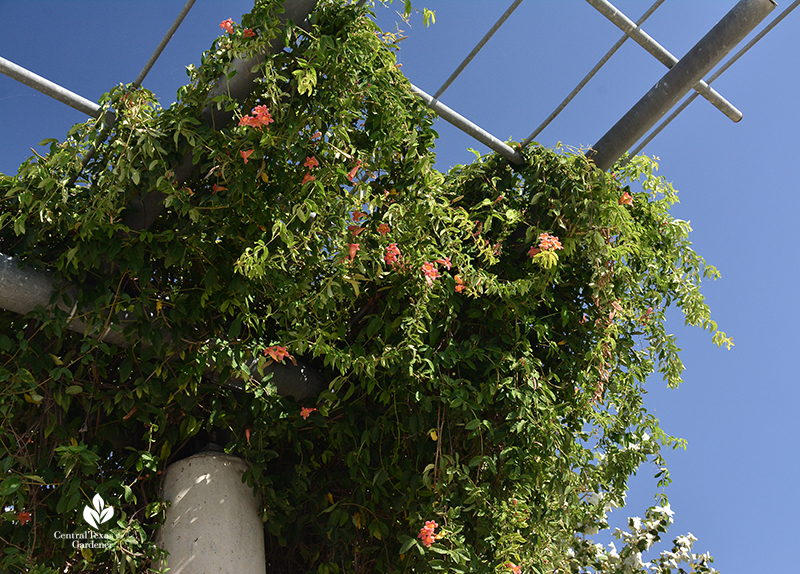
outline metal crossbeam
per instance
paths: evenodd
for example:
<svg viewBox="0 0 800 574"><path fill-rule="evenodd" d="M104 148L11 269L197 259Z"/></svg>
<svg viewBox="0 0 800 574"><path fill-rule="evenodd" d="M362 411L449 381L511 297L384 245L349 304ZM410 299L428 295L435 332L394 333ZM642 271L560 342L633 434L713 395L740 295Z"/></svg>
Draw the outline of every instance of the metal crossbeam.
<svg viewBox="0 0 800 574"><path fill-rule="evenodd" d="M525 147L555 119L580 91L594 76L602 67L630 37L628 34L624 34L578 84L570 93L559 105L521 144L523 148ZM649 16L666 0L656 0L651 6L640 18L636 23L637 27L646 21Z"/></svg>
<svg viewBox="0 0 800 574"><path fill-rule="evenodd" d="M99 118L101 111L101 106L75 93L4 58L0 57L0 72L40 92L92 117Z"/></svg>
<svg viewBox="0 0 800 574"><path fill-rule="evenodd" d="M138 88L142 83L149 72L177 30L194 4L196 0L188 0L165 35L136 79L133 83L133 88Z"/></svg>
<svg viewBox="0 0 800 574"><path fill-rule="evenodd" d="M707 83L710 84L720 76L728 69L742 56L760 40L800 4L800 0L796 0L766 26L749 42L708 78ZM697 98L698 93L694 92L679 106L640 143L630 154L631 157L639 154L646 145L651 141L693 101Z"/></svg>
<svg viewBox="0 0 800 574"><path fill-rule="evenodd" d="M668 68L672 68L679 60L669 52L622 13L607 0L588 0L586 1L596 9ZM734 122L741 121L742 113L715 91L709 87L707 83L701 80L692 87Z"/></svg>
<svg viewBox="0 0 800 574"><path fill-rule="evenodd" d="M662 117L709 71L759 24L777 6L773 0L742 0L727 14L626 114L595 144L588 154L600 169L607 170Z"/></svg>
<svg viewBox="0 0 800 574"><path fill-rule="evenodd" d="M188 0L175 20L153 53L132 85L134 89L139 88L149 72L181 24L196 0ZM106 123L97 140L87 151L83 157L81 170L73 175L70 179L68 186L74 185L81 174L96 153L97 146L105 141L116 123L116 117L114 120Z"/></svg>
<svg viewBox="0 0 800 574"><path fill-rule="evenodd" d="M515 0L505 12L479 42L451 75L437 91L432 98L438 99L478 53L488 41L520 4L523 0Z"/></svg>
<svg viewBox="0 0 800 574"><path fill-rule="evenodd" d="M439 116L515 164L520 165L524 163L524 160L520 153L509 146L488 132L443 104L433 97L411 83L411 91L421 98L427 107L436 112Z"/></svg>

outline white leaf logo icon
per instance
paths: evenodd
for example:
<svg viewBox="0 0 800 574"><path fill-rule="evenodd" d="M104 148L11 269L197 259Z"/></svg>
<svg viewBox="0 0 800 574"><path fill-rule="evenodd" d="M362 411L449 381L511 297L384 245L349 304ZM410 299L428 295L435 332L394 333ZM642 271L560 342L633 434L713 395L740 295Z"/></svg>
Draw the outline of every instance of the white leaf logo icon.
<svg viewBox="0 0 800 574"><path fill-rule="evenodd" d="M113 517L114 511L112 507L106 505L102 498L99 494L96 494L92 500L92 504L93 508L89 506L84 507L83 516L87 523L95 529L99 529L99 525L108 521Z"/></svg>

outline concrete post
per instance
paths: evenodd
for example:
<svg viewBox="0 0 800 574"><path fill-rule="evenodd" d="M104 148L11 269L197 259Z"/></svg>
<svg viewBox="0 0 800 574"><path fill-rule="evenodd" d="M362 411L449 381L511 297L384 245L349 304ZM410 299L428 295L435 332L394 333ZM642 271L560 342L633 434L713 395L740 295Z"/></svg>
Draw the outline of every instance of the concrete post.
<svg viewBox="0 0 800 574"><path fill-rule="evenodd" d="M216 452L203 452L171 464L164 475L163 498L171 502L166 521L159 532L158 545L170 553L162 567L168 567L171 574L266 574L263 524L259 514L259 501L252 489L240 480L247 466L244 461L236 457Z"/></svg>

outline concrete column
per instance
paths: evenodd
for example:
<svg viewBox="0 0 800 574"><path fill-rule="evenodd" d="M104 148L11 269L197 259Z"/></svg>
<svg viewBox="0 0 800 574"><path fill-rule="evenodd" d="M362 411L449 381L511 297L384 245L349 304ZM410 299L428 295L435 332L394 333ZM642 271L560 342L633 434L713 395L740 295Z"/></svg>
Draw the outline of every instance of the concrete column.
<svg viewBox="0 0 800 574"><path fill-rule="evenodd" d="M169 552L165 565L171 574L266 574L263 524L259 514L259 501L254 492L241 479L247 466L244 461L236 457L216 452L203 452L177 462L166 468L162 498L171 502L166 521L160 530L158 540L159 546Z"/></svg>

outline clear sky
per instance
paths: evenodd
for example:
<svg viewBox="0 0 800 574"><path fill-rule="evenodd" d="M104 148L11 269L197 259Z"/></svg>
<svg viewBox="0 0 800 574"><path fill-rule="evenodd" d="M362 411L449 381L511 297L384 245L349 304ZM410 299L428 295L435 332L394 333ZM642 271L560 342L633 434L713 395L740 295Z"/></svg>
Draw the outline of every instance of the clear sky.
<svg viewBox="0 0 800 574"><path fill-rule="evenodd" d="M700 539L695 550L714 554L716 567L726 574L798 571L794 552L800 542L795 518L800 514L796 485L800 469L796 424L800 410L800 378L794 368L800 343L798 294L800 237L796 139L800 129L797 95L800 90L800 10L794 12L713 84L716 89L745 114L736 125L700 97L643 151L660 157L661 172L681 193L675 216L692 221L694 248L722 272L722 279L702 286L715 318L737 345L730 351L716 348L705 333L684 327L680 315L669 318L687 367L684 386L672 392L657 378L649 383L648 407L657 414L667 432L688 439L688 450L666 453L675 483L666 490L677 519L670 534L692 533ZM578 0L525 0L440 100L503 140L526 138L621 35L620 31L586 3ZM116 84L133 81L183 4L183 0L148 0L126 1L0 0L0 55L94 101ZM415 6L436 10L436 23L425 29L419 16L399 25L407 36L398 57L406 76L419 87L433 94L508 6L512 0L414 0ZM536 139L544 146L588 147L597 141L667 70L630 39L564 112ZM72 125L85 119L80 113L0 75L0 172L12 174L43 138L63 138ZM201 53L220 32L219 22L230 17L237 21L252 3L247 0L199 0L144 84L168 107L185 78L184 65L198 62ZM735 0L667 0L642 27L679 59L735 4ZM442 170L475 157L466 148L487 149L439 120L438 167ZM642 467L624 514L642 515L655 493L652 468ZM634 21L651 5L649 0L617 0L616 5ZM382 26L393 29L403 2L396 0L393 8L377 9ZM783 0L767 22L790 2Z"/></svg>

